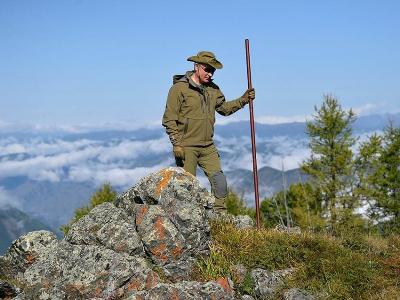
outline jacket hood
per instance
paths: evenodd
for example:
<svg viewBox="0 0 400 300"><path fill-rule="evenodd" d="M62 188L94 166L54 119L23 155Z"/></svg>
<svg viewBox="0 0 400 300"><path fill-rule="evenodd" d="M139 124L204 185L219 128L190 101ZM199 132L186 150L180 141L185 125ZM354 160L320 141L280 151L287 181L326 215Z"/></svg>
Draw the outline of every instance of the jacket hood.
<svg viewBox="0 0 400 300"><path fill-rule="evenodd" d="M173 84L177 83L178 82L185 82L190 84L194 87L199 88L199 86L193 82L190 78L194 72L195 71L188 71L183 75L174 75L173 78ZM213 79L211 79L210 83L206 84L209 85L213 84Z"/></svg>
<svg viewBox="0 0 400 300"><path fill-rule="evenodd" d="M177 83L178 82L189 82L190 77L193 73L193 71L188 71L183 75L174 75L173 78L173 84Z"/></svg>

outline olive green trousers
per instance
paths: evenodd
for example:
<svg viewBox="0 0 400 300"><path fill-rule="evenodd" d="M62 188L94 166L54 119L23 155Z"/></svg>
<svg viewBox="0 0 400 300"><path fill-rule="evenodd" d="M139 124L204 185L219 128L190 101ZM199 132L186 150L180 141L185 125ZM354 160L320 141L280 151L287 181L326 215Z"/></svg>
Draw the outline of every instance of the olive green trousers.
<svg viewBox="0 0 400 300"><path fill-rule="evenodd" d="M214 144L211 145L204 147L184 147L185 156L183 160L176 159L177 166L183 167L185 170L195 176L196 176L196 170L198 165L202 169L209 180L211 185L211 188L215 198L215 203L214 208L222 210L226 210L226 192L222 197L221 193L215 192L221 189L218 185L221 180L215 180L216 174L221 175L222 173L221 167L220 156ZM223 189L226 189L226 180L223 174L222 176L225 181L225 186Z"/></svg>

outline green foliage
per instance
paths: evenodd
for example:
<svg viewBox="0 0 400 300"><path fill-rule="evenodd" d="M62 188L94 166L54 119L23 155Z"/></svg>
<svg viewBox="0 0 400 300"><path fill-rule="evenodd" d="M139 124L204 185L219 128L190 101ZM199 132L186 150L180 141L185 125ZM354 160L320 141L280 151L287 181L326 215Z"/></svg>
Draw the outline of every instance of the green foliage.
<svg viewBox="0 0 400 300"><path fill-rule="evenodd" d="M352 110L346 111L342 109L337 99L331 96L325 96L323 104L320 108L315 107L315 112L313 121L307 123L307 132L310 142L311 157L302 164L303 171L310 175L313 183L320 193L326 214L332 229L334 229L341 209L355 208L354 198L349 193L351 186L351 177L353 170L353 154L351 148L355 143L355 139L352 136L351 124L355 121L355 116Z"/></svg>
<svg viewBox="0 0 400 300"><path fill-rule="evenodd" d="M229 213L235 216L240 215L248 215L253 218L255 217L255 210L250 208L247 208L244 199L240 196L230 189L229 188L228 194L226 200L227 209L228 213Z"/></svg>
<svg viewBox="0 0 400 300"><path fill-rule="evenodd" d="M357 191L362 200L368 201L371 206L369 212L369 216L374 220L380 223L385 233L393 231L400 232L400 135L400 128L395 128L391 123L384 131L383 136L372 135L367 142L362 143L357 160L357 173L359 180L359 187Z"/></svg>
<svg viewBox="0 0 400 300"><path fill-rule="evenodd" d="M296 287L302 288L328 299L362 299L371 298L379 299L381 295L400 296L400 270L399 266L400 248L400 236L394 236L390 239L364 235L358 235L358 239L348 239L334 238L325 234L315 234L306 232L301 234L289 234L267 229L236 229L232 224L214 222L212 226L213 241L211 255L199 261L195 274L195 279L202 280L214 280L220 277L231 277L241 293L254 291L254 283L249 279L239 282L233 270L235 265L239 264L243 265L249 270L258 267L273 271L279 269L294 268L296 272L287 280L287 288Z"/></svg>
<svg viewBox="0 0 400 300"><path fill-rule="evenodd" d="M60 230L66 235L68 232L72 224L73 224L83 217L87 215L94 207L105 202L112 202L116 199L117 193L112 187L110 183L104 183L100 188L96 190L94 194L91 196L89 205L76 209L73 217L69 223L65 225L61 226Z"/></svg>
<svg viewBox="0 0 400 300"><path fill-rule="evenodd" d="M310 183L297 183L289 186L288 190L279 192L270 198L266 198L261 202L260 209L266 227L274 227L279 224L281 224L289 227L298 226L303 229L307 229L315 231L321 231L326 225L324 218L322 218L322 201L319 192Z"/></svg>

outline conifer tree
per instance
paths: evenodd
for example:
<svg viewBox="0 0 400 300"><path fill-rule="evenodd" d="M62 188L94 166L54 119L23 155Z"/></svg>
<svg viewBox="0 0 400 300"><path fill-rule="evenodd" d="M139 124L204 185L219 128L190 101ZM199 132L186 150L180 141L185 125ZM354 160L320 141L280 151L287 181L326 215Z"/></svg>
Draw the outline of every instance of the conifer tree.
<svg viewBox="0 0 400 300"><path fill-rule="evenodd" d="M395 231L400 232L400 128L396 128L391 123L384 131L383 135L380 136L376 134L371 136L368 141L361 145L357 162L357 173L359 180L359 194L362 200L367 201L370 207L369 212L370 217L379 222L383 222L390 226L390 231Z"/></svg>
<svg viewBox="0 0 400 300"><path fill-rule="evenodd" d="M351 126L355 119L355 115L352 110L346 111L342 108L337 99L330 95L325 95L321 108L315 107L315 113L312 121L307 122L307 127L306 131L309 137L309 145L311 152L311 157L303 163L302 169L305 173L310 175L315 188L320 191L323 205L323 209L332 229L339 220L338 218L340 213L343 209L352 210L355 206L350 193L350 176L353 170L353 154L351 148L355 143L355 138L352 137L352 130Z"/></svg>

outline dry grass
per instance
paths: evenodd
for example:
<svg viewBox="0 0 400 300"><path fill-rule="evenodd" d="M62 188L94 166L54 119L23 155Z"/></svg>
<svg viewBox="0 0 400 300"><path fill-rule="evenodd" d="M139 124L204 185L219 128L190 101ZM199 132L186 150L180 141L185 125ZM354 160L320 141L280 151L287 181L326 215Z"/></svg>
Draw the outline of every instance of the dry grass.
<svg viewBox="0 0 400 300"><path fill-rule="evenodd" d="M288 281L285 288L296 287L303 288L324 298L335 299L381 299L382 295L386 299L400 299L400 239L398 235L386 239L376 236L358 236L352 240L351 238L342 239L320 234L307 233L295 234L288 234L269 229L256 230L252 229L238 230L230 223L213 223L212 228L213 241L211 255L205 259L200 260L193 276L197 279L206 280L215 279L219 277L231 277L235 281L237 277L233 270L235 265L242 264L249 270L256 267L260 267L269 270L276 270L294 267L296 271ZM253 284L248 275L244 282L236 282L240 291L250 291Z"/></svg>

